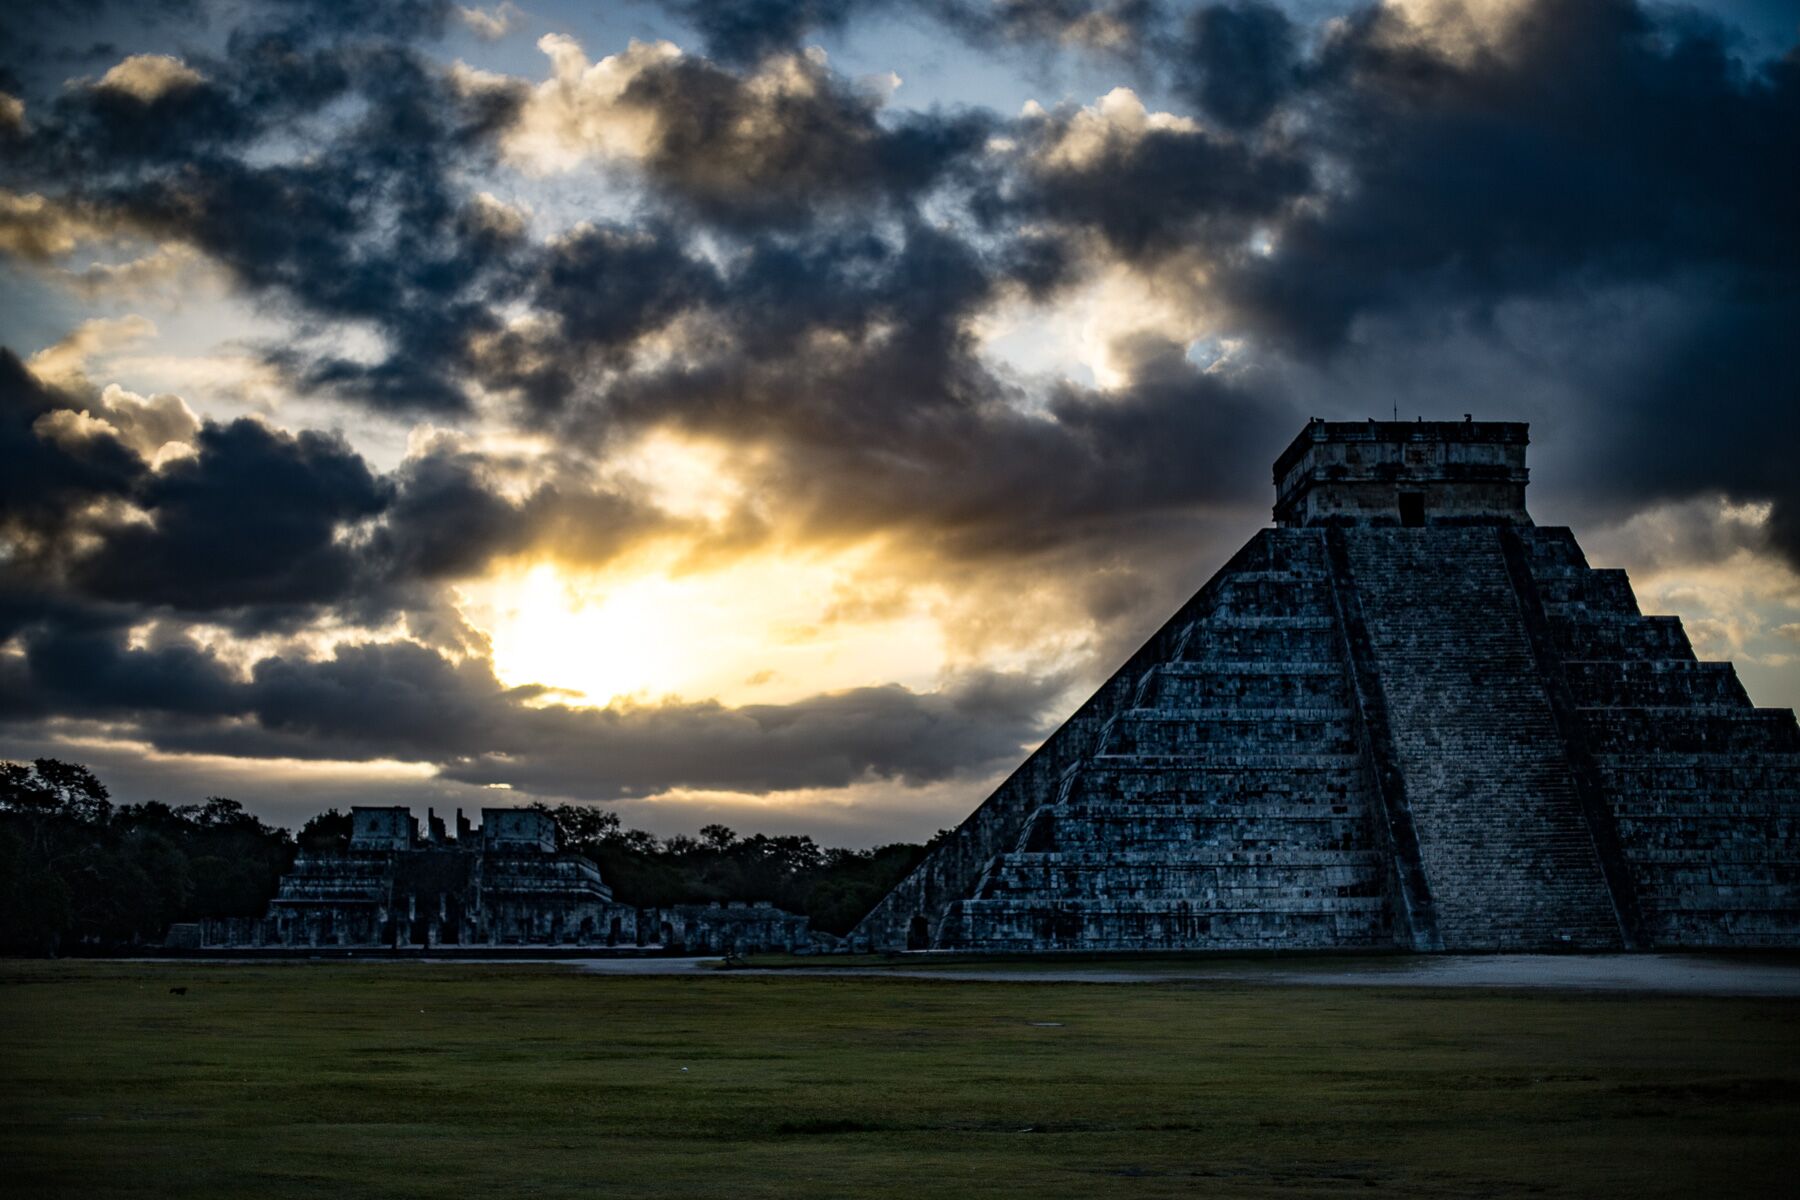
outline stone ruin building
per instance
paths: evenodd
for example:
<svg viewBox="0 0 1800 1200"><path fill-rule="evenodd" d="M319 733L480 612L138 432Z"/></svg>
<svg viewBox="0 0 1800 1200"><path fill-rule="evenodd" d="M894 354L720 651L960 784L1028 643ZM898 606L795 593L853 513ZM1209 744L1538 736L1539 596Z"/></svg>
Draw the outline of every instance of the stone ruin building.
<svg viewBox="0 0 1800 1200"><path fill-rule="evenodd" d="M1800 939L1800 737L1792 711L1752 707L1730 663L1697 661L1678 618L1640 614L1624 571L1590 568L1570 529L1535 527L1525 508L1527 426L1465 422L1310 423L1275 463L1275 527L1257 535L857 927L853 945L1000 951L1399 948L1420 951L1796 946Z"/></svg>
<svg viewBox="0 0 1800 1200"><path fill-rule="evenodd" d="M262 919L217 919L171 930L170 946L184 949L297 948L641 947L711 953L810 949L807 918L763 904L693 905L643 909L617 902L594 863L583 855L559 851L555 823L547 814L525 809L486 808L476 830L457 812L454 837L429 809L424 835L406 807L354 807L348 849L338 853L301 852Z"/></svg>

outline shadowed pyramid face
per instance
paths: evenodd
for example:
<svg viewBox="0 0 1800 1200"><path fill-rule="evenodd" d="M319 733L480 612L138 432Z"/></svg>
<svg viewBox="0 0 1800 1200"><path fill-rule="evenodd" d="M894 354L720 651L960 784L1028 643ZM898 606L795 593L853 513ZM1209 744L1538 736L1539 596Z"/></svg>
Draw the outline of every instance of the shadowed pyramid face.
<svg viewBox="0 0 1800 1200"><path fill-rule="evenodd" d="M1425 950L1800 945L1800 734L1791 711L1752 708L1729 663L1698 663L1677 619L1641 615L1624 572L1591 569L1569 529L1534 528L1524 506L1526 426L1474 423L1311 423L1275 464L1278 527L1259 533L851 935L870 944L996 950L1312 949L1389 946Z"/></svg>

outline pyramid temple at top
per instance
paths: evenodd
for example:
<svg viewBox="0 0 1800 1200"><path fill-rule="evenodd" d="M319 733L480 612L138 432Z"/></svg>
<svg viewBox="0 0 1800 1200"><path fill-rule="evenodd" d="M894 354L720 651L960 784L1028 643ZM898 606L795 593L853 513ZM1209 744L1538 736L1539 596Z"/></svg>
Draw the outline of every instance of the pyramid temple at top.
<svg viewBox="0 0 1800 1200"><path fill-rule="evenodd" d="M852 938L865 946L999 951L1392 948L1426 951L1800 945L1800 734L1793 711L1752 707L1730 663L1697 661L1678 618L1640 614L1624 571L1590 568L1570 529L1534 527L1525 507L1527 426L1470 422L1310 423L1275 463L1276 527L1258 534L859 925Z"/></svg>

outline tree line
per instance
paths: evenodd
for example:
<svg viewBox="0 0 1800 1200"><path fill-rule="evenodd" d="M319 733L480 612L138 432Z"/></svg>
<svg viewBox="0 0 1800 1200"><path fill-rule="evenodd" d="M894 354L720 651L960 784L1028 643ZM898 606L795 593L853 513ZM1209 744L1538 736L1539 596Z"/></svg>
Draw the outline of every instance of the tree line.
<svg viewBox="0 0 1800 1200"><path fill-rule="evenodd" d="M202 803L172 807L159 801L115 807L101 782L86 766L42 758L29 765L0 761L0 947L8 952L52 954L77 949L108 949L160 942L171 922L260 914L294 858L294 841L287 831L264 824L227 797L211 797Z"/></svg>
<svg viewBox="0 0 1800 1200"><path fill-rule="evenodd" d="M0 952L34 954L105 951L159 943L171 923L212 918L261 916L298 852L329 854L347 851L351 817L333 808L310 819L296 835L264 823L228 797L209 797L203 803L173 806L157 801L115 806L105 785L85 766L42 757L29 764L0 761ZM815 929L844 934L937 844L896 843L866 850L820 847L810 836L741 836L721 824L666 838L623 826L616 813L583 805L537 805L556 822L561 848L590 857L620 902L642 907L729 901L765 901L809 917Z"/></svg>
<svg viewBox="0 0 1800 1200"><path fill-rule="evenodd" d="M823 848L807 835L742 837L722 824L703 825L697 837L679 834L662 840L642 830L624 829L616 813L581 805L531 805L556 820L560 845L592 859L619 901L638 906L763 900L810 917L813 929L844 935L951 831L941 831L927 843L894 843L865 850Z"/></svg>

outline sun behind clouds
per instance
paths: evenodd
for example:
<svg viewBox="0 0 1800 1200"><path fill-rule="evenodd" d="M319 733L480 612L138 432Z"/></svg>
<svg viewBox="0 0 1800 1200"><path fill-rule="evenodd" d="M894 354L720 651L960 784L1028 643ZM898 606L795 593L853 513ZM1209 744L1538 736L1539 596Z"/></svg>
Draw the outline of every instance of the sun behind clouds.
<svg viewBox="0 0 1800 1200"><path fill-rule="evenodd" d="M715 698L728 705L782 702L882 680L929 691L944 665L943 637L937 623L913 606L841 617L842 599L863 553L853 552L833 557L771 555L737 561L718 570L677 574L661 563L630 573L594 574L542 562L458 589L464 617L490 637L496 674L509 686L539 684L577 694L572 702L600 707L622 699Z"/></svg>

